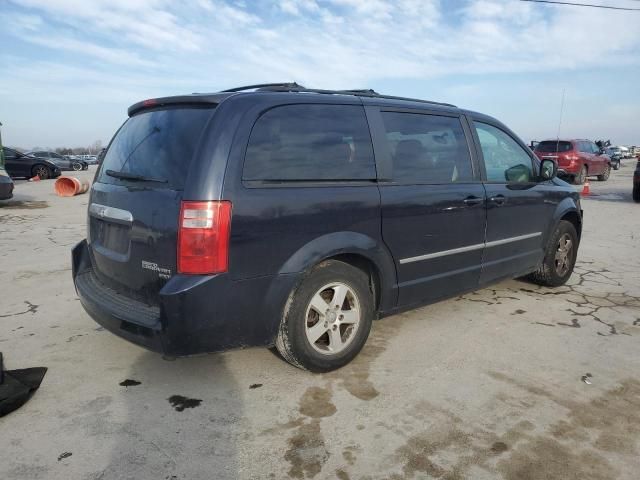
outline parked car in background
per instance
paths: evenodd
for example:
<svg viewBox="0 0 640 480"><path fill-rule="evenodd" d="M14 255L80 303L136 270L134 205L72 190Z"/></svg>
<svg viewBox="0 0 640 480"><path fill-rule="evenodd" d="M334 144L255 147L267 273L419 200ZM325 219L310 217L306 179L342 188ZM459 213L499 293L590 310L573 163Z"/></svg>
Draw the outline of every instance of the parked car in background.
<svg viewBox="0 0 640 480"><path fill-rule="evenodd" d="M553 160L540 160L507 126L489 116L441 103L380 95L372 91L334 91L306 89L295 84L280 84L217 93L146 100L129 108L129 118L114 136L91 188L87 216L87 237L72 250L72 277L82 305L97 322L119 336L173 357L247 346L275 346L289 363L313 371L328 371L344 365L356 356L367 340L373 319L427 304L509 278L530 275L531 281L551 287L565 284L574 269L581 232L582 213L578 191L555 177L557 166Z"/></svg>
<svg viewBox="0 0 640 480"><path fill-rule="evenodd" d="M28 154L24 154L8 147L3 148L5 163L5 168L11 177L16 178L20 177L29 178L37 176L41 179L55 178L61 175L61 169L53 162L45 158L39 158Z"/></svg>
<svg viewBox="0 0 640 480"><path fill-rule="evenodd" d="M616 147L606 147L605 152L609 157L611 161L611 165L614 170L618 170L621 165L621 161L623 157L622 151Z"/></svg>
<svg viewBox="0 0 640 480"><path fill-rule="evenodd" d="M556 162L558 166L558 175L569 179L579 185L583 184L588 176L595 176L601 181L608 180L612 166L610 158L592 141L583 139L563 140L543 140L536 146L534 153L542 160L548 159Z"/></svg>
<svg viewBox="0 0 640 480"><path fill-rule="evenodd" d="M628 159L634 158L634 152L632 148L627 147L623 146L620 146L616 148L618 148L621 150L623 158Z"/></svg>
<svg viewBox="0 0 640 480"><path fill-rule="evenodd" d="M633 178L633 191L632 195L634 201L640 203L640 153L637 158L638 159L634 173Z"/></svg>
<svg viewBox="0 0 640 480"><path fill-rule="evenodd" d="M2 146L1 134L0 137L0 200L4 200L12 198L13 194L14 185L11 178L5 169L4 150ZM0 122L0 126L2 125Z"/></svg>
<svg viewBox="0 0 640 480"><path fill-rule="evenodd" d="M31 155L41 159L46 159L54 163L62 170L71 170L75 171L86 170L88 169L88 165L86 161L78 159L73 159L55 152L45 151L35 151L27 153Z"/></svg>

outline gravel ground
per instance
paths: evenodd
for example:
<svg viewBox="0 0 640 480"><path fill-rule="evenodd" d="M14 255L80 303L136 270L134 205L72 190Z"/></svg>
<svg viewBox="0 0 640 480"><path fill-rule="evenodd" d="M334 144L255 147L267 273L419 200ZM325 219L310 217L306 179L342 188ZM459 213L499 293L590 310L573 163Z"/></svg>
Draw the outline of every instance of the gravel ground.
<svg viewBox="0 0 640 480"><path fill-rule="evenodd" d="M421 478L464 479L637 479L640 466L640 206L631 202L631 177L635 162L629 161L606 182L591 182L593 195L584 200L585 222L577 269L568 286L553 290L514 280L374 323L373 332L362 354L350 365L332 374L314 375L292 368L267 349L251 349L170 361L131 345L98 327L80 307L71 281L70 248L84 237L87 195L60 199L53 194L53 182L17 182L14 201L0 203L0 347L9 369L43 365L50 368L40 389L25 406L0 420L0 478L10 480L45 479L268 479L295 478L382 479ZM79 175L92 178L93 168Z"/></svg>

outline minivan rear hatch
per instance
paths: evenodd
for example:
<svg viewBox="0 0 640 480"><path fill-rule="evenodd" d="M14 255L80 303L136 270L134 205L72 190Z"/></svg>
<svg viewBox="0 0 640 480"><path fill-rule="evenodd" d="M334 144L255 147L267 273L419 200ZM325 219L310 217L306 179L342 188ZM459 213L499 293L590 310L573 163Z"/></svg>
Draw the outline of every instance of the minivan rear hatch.
<svg viewBox="0 0 640 480"><path fill-rule="evenodd" d="M178 219L184 186L196 150L208 122L214 113L215 104L196 105L190 104L140 109L126 121L116 134L108 148L92 188L89 206L87 239L94 273L98 280L118 293L151 305L157 304L159 290L176 271L176 262Z"/></svg>

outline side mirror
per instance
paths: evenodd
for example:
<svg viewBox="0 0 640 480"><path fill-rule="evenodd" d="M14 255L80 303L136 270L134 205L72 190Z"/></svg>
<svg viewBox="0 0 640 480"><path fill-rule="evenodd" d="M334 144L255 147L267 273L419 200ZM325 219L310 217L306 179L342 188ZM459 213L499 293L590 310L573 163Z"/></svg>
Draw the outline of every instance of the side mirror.
<svg viewBox="0 0 640 480"><path fill-rule="evenodd" d="M557 164L552 160L546 159L542 160L540 168L540 180L544 181L550 180L557 176Z"/></svg>
<svg viewBox="0 0 640 480"><path fill-rule="evenodd" d="M519 164L521 165L516 165L505 170L505 179L509 182L525 183L531 181L531 169L526 165Z"/></svg>

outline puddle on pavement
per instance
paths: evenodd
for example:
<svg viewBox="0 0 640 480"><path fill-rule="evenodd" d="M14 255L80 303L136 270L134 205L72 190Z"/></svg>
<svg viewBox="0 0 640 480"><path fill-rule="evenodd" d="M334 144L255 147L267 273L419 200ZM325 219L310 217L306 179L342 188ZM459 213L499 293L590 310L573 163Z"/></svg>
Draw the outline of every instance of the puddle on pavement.
<svg viewBox="0 0 640 480"><path fill-rule="evenodd" d="M330 455L326 448L325 441L320 429L320 420L314 419L310 423L301 425L297 430L293 436L288 439L288 448L284 456L291 466L288 472L289 477L299 479L308 478L312 478L319 474Z"/></svg>
<svg viewBox="0 0 640 480"><path fill-rule="evenodd" d="M326 388L314 387L310 387L304 393L300 401L300 413L311 418L319 418L332 416L336 411L336 407L331 401L332 394L330 390Z"/></svg>
<svg viewBox="0 0 640 480"><path fill-rule="evenodd" d="M534 401L518 408L523 417L538 401L552 402L567 409L567 415L545 427L538 428L527 420L522 420L503 433L497 433L480 426L468 425L454 415L425 404L421 408L429 412L430 418L441 415L433 428L407 437L404 444L395 451L395 465L401 471L388 476L394 479L419 477L422 473L436 478L459 479L472 478L471 471L480 469L508 480L538 480L576 478L607 480L618 477L620 473L615 465L607 459L609 453L637 458L640 433L640 380L624 379L620 384L589 400L579 401L559 395L554 389L546 388L496 372L489 372L489 376L522 392L511 396L501 391L495 398L502 403L511 399L510 406L516 405L513 400L526 397Z"/></svg>

